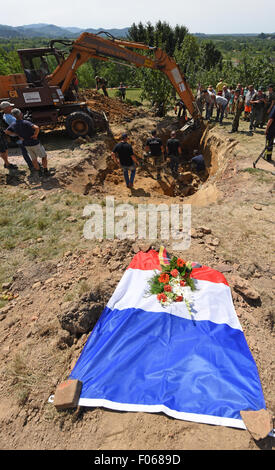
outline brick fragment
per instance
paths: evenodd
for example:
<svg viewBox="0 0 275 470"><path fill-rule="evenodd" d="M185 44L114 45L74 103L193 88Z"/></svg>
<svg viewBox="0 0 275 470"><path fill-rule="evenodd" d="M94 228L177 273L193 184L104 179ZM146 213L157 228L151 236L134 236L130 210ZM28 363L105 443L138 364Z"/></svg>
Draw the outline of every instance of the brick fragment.
<svg viewBox="0 0 275 470"><path fill-rule="evenodd" d="M264 409L256 411L241 411L240 413L246 427L248 431L252 436L256 440L263 439L269 434L272 429L272 418L270 412Z"/></svg>
<svg viewBox="0 0 275 470"><path fill-rule="evenodd" d="M78 380L68 380L58 385L54 397L54 405L58 410L63 409L69 408L73 408L77 406L82 387L82 382Z"/></svg>

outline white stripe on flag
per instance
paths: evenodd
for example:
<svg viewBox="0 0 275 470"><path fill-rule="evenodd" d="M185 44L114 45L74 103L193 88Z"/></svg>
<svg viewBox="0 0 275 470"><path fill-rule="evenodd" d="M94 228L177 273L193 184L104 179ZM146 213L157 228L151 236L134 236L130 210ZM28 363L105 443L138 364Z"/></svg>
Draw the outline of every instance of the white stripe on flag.
<svg viewBox="0 0 275 470"><path fill-rule="evenodd" d="M195 280L197 290L193 292L194 302L194 306L192 310L192 319L184 302L174 303L164 308L157 299L155 295L145 295L148 290L148 280L156 273L152 270L127 269L107 305L108 308L112 309L122 310L130 308L135 308L157 313L158 312L163 312L183 318L190 319L197 321L206 320L219 324L226 324L232 328L242 330L241 326L235 311L232 299L230 287L222 283L216 283L208 281ZM128 287L136 285L135 289Z"/></svg>

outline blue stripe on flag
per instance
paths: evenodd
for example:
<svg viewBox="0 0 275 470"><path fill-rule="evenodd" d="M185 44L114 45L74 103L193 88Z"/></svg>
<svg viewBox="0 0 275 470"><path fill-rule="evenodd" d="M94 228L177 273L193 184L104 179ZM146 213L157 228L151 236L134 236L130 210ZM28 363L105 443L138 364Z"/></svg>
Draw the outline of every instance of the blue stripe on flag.
<svg viewBox="0 0 275 470"><path fill-rule="evenodd" d="M106 307L90 336L70 376L83 382L81 398L107 400L118 403L149 405L163 405L168 408L180 412L208 415L227 418L240 419L240 410L258 410L266 407L256 365L246 342L243 332L223 324L217 324L210 321L199 321L182 318L162 312L155 313L133 308L122 310L112 310Z"/></svg>

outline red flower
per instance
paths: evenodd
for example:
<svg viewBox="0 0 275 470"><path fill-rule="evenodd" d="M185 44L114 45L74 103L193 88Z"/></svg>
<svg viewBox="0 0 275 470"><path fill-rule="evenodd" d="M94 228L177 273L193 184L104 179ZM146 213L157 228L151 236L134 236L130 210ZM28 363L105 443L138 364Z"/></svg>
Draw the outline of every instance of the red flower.
<svg viewBox="0 0 275 470"><path fill-rule="evenodd" d="M183 259L179 258L177 260L177 266L179 267L183 267L185 265L185 261Z"/></svg>
<svg viewBox="0 0 275 470"><path fill-rule="evenodd" d="M177 277L179 273L177 269L173 269L171 272L171 274L173 277Z"/></svg>
<svg viewBox="0 0 275 470"><path fill-rule="evenodd" d="M177 301L175 302L179 302L183 301L183 296L177 296L175 300Z"/></svg>
<svg viewBox="0 0 275 470"><path fill-rule="evenodd" d="M158 281L161 283L165 283L165 284L169 282L169 275L164 273L163 273L159 276Z"/></svg>
<svg viewBox="0 0 275 470"><path fill-rule="evenodd" d="M164 290L167 292L171 292L172 291L172 287L168 284L166 285L164 285Z"/></svg>
<svg viewBox="0 0 275 470"><path fill-rule="evenodd" d="M185 286L185 281L183 280L180 281L180 286L183 286L181 287Z"/></svg>
<svg viewBox="0 0 275 470"><path fill-rule="evenodd" d="M167 299L167 296L163 293L161 293L157 295L157 299L160 301L164 301L164 303Z"/></svg>

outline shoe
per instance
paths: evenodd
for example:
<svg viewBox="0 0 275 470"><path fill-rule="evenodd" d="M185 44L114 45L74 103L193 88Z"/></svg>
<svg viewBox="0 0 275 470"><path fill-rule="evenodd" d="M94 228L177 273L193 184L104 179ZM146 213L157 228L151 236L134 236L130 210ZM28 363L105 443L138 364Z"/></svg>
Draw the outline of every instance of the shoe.
<svg viewBox="0 0 275 470"><path fill-rule="evenodd" d="M48 177L50 176L50 173L48 169L46 168L44 168L43 171L43 176Z"/></svg>
<svg viewBox="0 0 275 470"><path fill-rule="evenodd" d="M4 164L4 168L9 169L18 169L18 166L10 163L8 164Z"/></svg>
<svg viewBox="0 0 275 470"><path fill-rule="evenodd" d="M228 132L230 133L235 133L236 131L235 130L231 130L231 131Z"/></svg>

